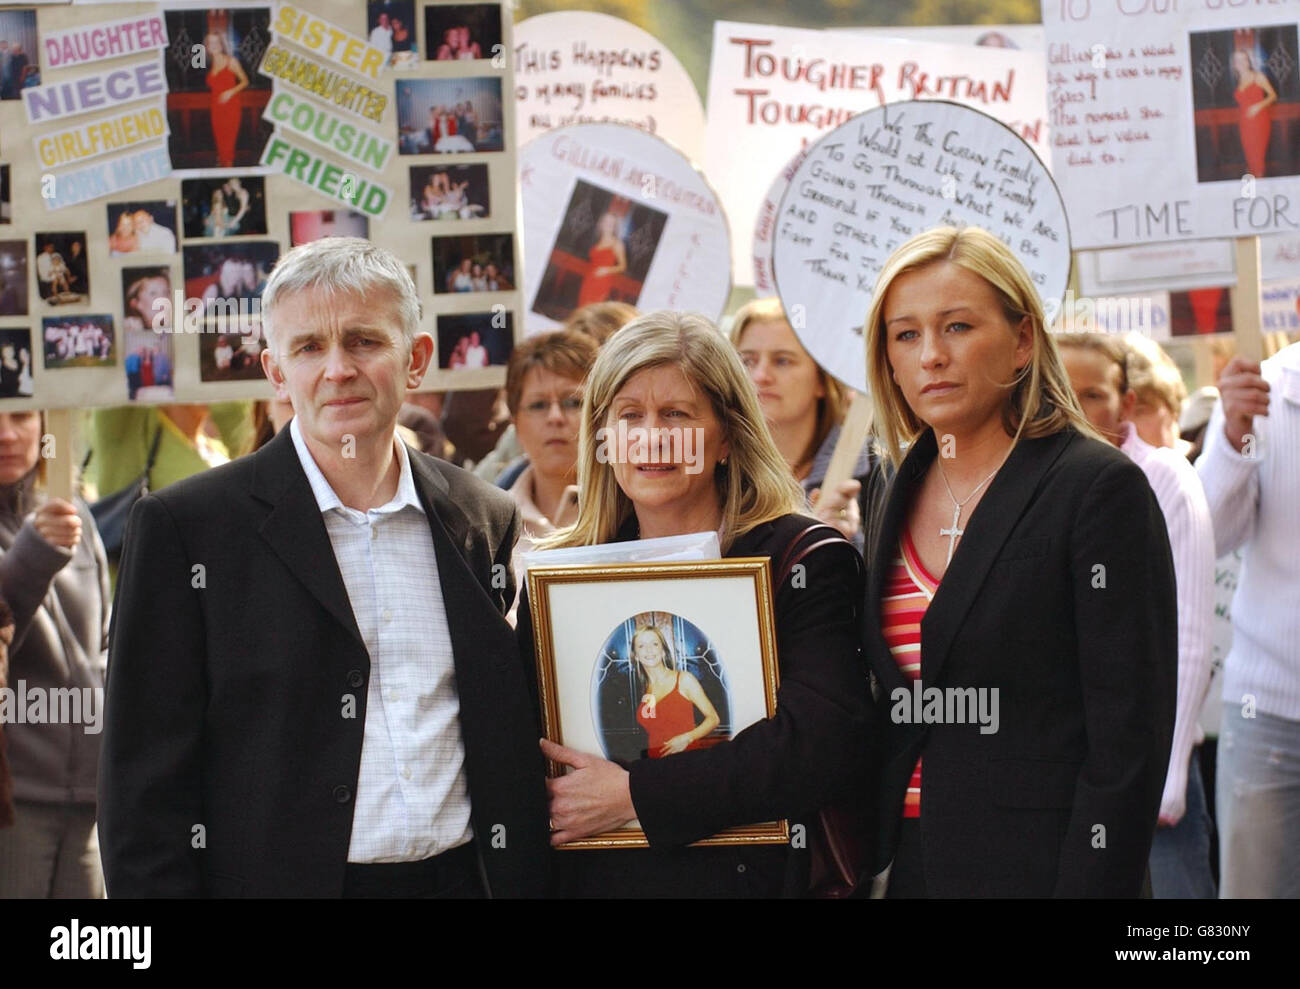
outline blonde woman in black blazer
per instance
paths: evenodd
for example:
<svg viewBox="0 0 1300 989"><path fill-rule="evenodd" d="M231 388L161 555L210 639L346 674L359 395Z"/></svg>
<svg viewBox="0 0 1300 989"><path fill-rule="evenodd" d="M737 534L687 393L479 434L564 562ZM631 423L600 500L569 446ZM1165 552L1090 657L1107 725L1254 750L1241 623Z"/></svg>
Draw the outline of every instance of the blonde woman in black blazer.
<svg viewBox="0 0 1300 989"><path fill-rule="evenodd" d="M868 370L884 462L868 481L867 556L869 575L864 627L883 735L876 785L876 867L890 867L888 895L896 897L1047 896L1133 897L1141 894L1172 736L1176 682L1175 581L1163 518L1140 468L1093 433L1072 394L1031 279L1010 250L986 231L971 227L928 230L897 249L881 273L867 322ZM888 629L896 646L909 632L881 601L909 583L889 583L906 532L910 567L937 582L919 625L919 682L906 675L885 637ZM920 757L919 815L903 819L905 795Z"/></svg>

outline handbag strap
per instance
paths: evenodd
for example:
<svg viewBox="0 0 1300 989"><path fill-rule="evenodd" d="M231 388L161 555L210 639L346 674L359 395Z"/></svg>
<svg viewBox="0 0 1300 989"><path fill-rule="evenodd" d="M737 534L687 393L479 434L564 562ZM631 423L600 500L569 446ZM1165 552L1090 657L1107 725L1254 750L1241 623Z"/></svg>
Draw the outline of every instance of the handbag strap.
<svg viewBox="0 0 1300 989"><path fill-rule="evenodd" d="M852 544L848 542L840 531L829 525L822 523L818 523L805 529L796 536L787 547L780 564L774 572L780 574L776 587L783 585L791 575L795 567L813 551L824 546L842 543L852 549ZM810 544L804 545L808 534L815 534L820 537Z"/></svg>
<svg viewBox="0 0 1300 989"><path fill-rule="evenodd" d="M142 473L142 493L147 494L151 489L151 472L155 462L160 443L162 431L161 424L156 428L154 436L148 455L145 467Z"/></svg>
<svg viewBox="0 0 1300 989"><path fill-rule="evenodd" d="M150 474L155 461L161 438L162 429L160 425L156 430L147 457L145 467L138 479L143 484L143 492L147 494L151 487L150 482ZM87 452L79 468L78 476L79 484L95 452L92 446Z"/></svg>

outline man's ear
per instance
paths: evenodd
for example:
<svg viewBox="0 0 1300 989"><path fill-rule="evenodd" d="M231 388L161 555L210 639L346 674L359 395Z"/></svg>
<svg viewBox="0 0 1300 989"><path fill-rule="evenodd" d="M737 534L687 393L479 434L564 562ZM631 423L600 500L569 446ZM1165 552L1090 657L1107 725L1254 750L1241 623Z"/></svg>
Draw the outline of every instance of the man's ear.
<svg viewBox="0 0 1300 989"><path fill-rule="evenodd" d="M284 401L291 401L291 399L284 376L272 352L272 348L268 346L261 351L260 357L264 374L274 387L277 399Z"/></svg>
<svg viewBox="0 0 1300 989"><path fill-rule="evenodd" d="M431 363L435 345L433 337L427 333L421 333L416 335L412 343L408 367L407 386L408 391L418 389Z"/></svg>

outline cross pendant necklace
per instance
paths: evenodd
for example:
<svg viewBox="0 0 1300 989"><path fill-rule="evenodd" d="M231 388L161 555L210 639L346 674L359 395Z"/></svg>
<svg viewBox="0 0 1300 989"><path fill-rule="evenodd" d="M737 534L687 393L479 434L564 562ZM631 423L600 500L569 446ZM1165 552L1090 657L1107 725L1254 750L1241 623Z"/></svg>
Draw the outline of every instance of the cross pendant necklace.
<svg viewBox="0 0 1300 989"><path fill-rule="evenodd" d="M961 537L965 530L957 527L960 518L961 506L954 499L953 508L953 516L950 528L940 528L939 532L941 536L949 538L949 545L947 558L947 562L950 563L954 552L956 539Z"/></svg>
<svg viewBox="0 0 1300 989"><path fill-rule="evenodd" d="M956 540L964 534L964 529L958 527L962 508L996 475L1002 464L976 486L960 503L955 497L944 473L941 462L935 461L949 497L953 505L953 516L951 526L947 528L940 527L939 536L948 538L949 545L946 565L950 564L954 553Z"/></svg>

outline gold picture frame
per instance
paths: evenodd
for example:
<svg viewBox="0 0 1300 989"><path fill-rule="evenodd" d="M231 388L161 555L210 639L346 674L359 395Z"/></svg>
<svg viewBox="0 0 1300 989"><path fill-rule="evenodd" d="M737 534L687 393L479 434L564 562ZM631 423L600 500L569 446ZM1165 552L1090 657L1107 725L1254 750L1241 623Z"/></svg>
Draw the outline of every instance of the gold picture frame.
<svg viewBox="0 0 1300 989"><path fill-rule="evenodd" d="M653 737L643 723L631 728L627 698L635 712L653 708L653 693L637 698L640 687L631 644L651 623L659 630L674 671L692 673L720 720L714 731L690 744L694 747L722 743L756 721L774 716L779 679L770 566L767 556L706 561L532 567L527 573L544 733L550 740L618 761L615 750L625 751L639 729L642 737ZM784 844L789 842L789 821L779 820L729 828L694 845ZM650 844L635 820L629 826L566 843L562 849L647 848ZM548 778L563 775L563 766L548 760ZM608 615L606 622L591 622L592 615ZM640 757L652 758L647 748Z"/></svg>

